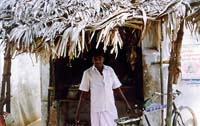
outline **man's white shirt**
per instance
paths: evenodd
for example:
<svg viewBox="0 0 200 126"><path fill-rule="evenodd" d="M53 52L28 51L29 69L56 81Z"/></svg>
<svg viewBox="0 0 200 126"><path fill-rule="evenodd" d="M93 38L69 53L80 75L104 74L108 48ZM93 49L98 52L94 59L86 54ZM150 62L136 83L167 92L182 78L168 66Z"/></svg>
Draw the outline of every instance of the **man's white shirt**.
<svg viewBox="0 0 200 126"><path fill-rule="evenodd" d="M100 73L95 66L93 66L88 69L84 71L81 83L79 89L79 90L88 92L89 90L90 92L91 108L91 112L95 112L112 111L116 111L115 103L114 98L113 89L119 88L121 85L121 84L113 69L110 66L104 65L102 73L104 74L100 74Z"/></svg>

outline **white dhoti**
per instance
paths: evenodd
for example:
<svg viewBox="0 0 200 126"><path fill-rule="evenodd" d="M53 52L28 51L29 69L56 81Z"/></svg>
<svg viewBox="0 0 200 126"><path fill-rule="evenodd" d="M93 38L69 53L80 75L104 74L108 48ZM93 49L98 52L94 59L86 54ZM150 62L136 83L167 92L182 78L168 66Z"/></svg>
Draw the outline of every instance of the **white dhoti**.
<svg viewBox="0 0 200 126"><path fill-rule="evenodd" d="M118 118L117 112L116 111L112 112L108 111L105 111L101 112L91 112L91 126L114 126L118 125L113 121Z"/></svg>

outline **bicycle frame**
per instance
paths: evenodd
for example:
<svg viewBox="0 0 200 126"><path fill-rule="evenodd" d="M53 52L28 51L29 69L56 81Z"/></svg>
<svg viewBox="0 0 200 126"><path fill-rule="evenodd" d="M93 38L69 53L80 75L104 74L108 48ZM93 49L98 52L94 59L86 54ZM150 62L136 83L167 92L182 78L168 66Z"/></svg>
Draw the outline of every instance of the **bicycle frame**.
<svg viewBox="0 0 200 126"><path fill-rule="evenodd" d="M147 113L156 111L164 109L167 107L167 104L162 105L158 104L153 106L150 106L154 100L158 98L158 96L166 95L168 94L162 94L158 92L154 92L152 96L152 97L149 98L143 102L142 107L141 106L141 105L136 105L136 107L139 106L141 107L138 108L142 108L142 115L140 117L134 118L124 117L126 118L120 118L123 120L116 120L114 121L118 123L117 124L125 126L128 123L135 122L133 121L138 121L142 119L142 117L144 117L148 125L149 126L151 126L150 122L146 114ZM173 93L173 99L175 99L175 97L181 94L181 92L177 90L175 91L177 92ZM173 110L174 112L178 112L178 110L173 100Z"/></svg>

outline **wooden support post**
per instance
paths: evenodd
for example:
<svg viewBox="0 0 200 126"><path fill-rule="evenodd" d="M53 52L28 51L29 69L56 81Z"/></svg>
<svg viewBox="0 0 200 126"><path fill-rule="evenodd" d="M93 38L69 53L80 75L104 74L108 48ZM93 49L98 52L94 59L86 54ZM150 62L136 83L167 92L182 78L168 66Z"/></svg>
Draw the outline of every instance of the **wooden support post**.
<svg viewBox="0 0 200 126"><path fill-rule="evenodd" d="M174 67L173 63L173 59L172 61L173 57L172 58L173 54L172 56L171 54L169 67L168 70L169 68L168 80L168 84L167 88L168 86L167 93L168 93L167 98L167 111L166 122L166 126L171 126L171 122L172 110L172 84L173 80L172 76L173 72L173 65ZM172 50L171 53L172 55Z"/></svg>
<svg viewBox="0 0 200 126"><path fill-rule="evenodd" d="M160 89L162 94L165 92L164 91L164 87L163 84L164 86L163 81L163 71L162 67L163 69L163 64L162 51L163 50L162 47L162 42L164 41L161 41L160 44L160 77L161 89ZM161 113L161 126L164 126L164 111L162 108ZM161 104L164 105L164 96L162 95L161 98Z"/></svg>
<svg viewBox="0 0 200 126"><path fill-rule="evenodd" d="M10 48L10 44L8 43L7 42L4 54L4 65L2 79L1 95L0 102L0 115L4 114L3 113L3 109L5 104L6 104L6 111L9 112L10 112L10 96L11 98L10 89L10 84L11 68L11 59Z"/></svg>
<svg viewBox="0 0 200 126"><path fill-rule="evenodd" d="M179 30L178 31L176 40L172 42L171 56L170 57L169 66L168 70L169 68L168 81L168 89L167 94L168 92L167 99L167 111L166 126L171 126L172 108L172 89L173 91L172 86L173 84L177 83L177 81L180 71L181 73L180 68L180 55L182 43L183 34L184 32L183 33L184 27L184 21L181 21Z"/></svg>
<svg viewBox="0 0 200 126"><path fill-rule="evenodd" d="M55 65L53 60L50 60L50 82L48 90L48 109L47 126L55 126L53 125L57 126L58 124L57 116L58 112L57 111L57 106L55 100L55 68L54 70Z"/></svg>

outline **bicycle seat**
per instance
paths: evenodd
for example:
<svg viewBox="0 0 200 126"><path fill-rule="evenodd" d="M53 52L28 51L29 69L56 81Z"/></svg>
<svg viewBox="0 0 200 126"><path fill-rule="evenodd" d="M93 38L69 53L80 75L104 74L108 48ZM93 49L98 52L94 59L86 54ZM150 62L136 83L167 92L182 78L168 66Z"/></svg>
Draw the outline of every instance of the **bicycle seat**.
<svg viewBox="0 0 200 126"><path fill-rule="evenodd" d="M137 103L139 109L140 108L145 109L147 107L152 104L152 100L153 99L149 98L144 101Z"/></svg>
<svg viewBox="0 0 200 126"><path fill-rule="evenodd" d="M152 99L149 98L147 99L143 102L143 108L145 108L151 105L152 103Z"/></svg>

